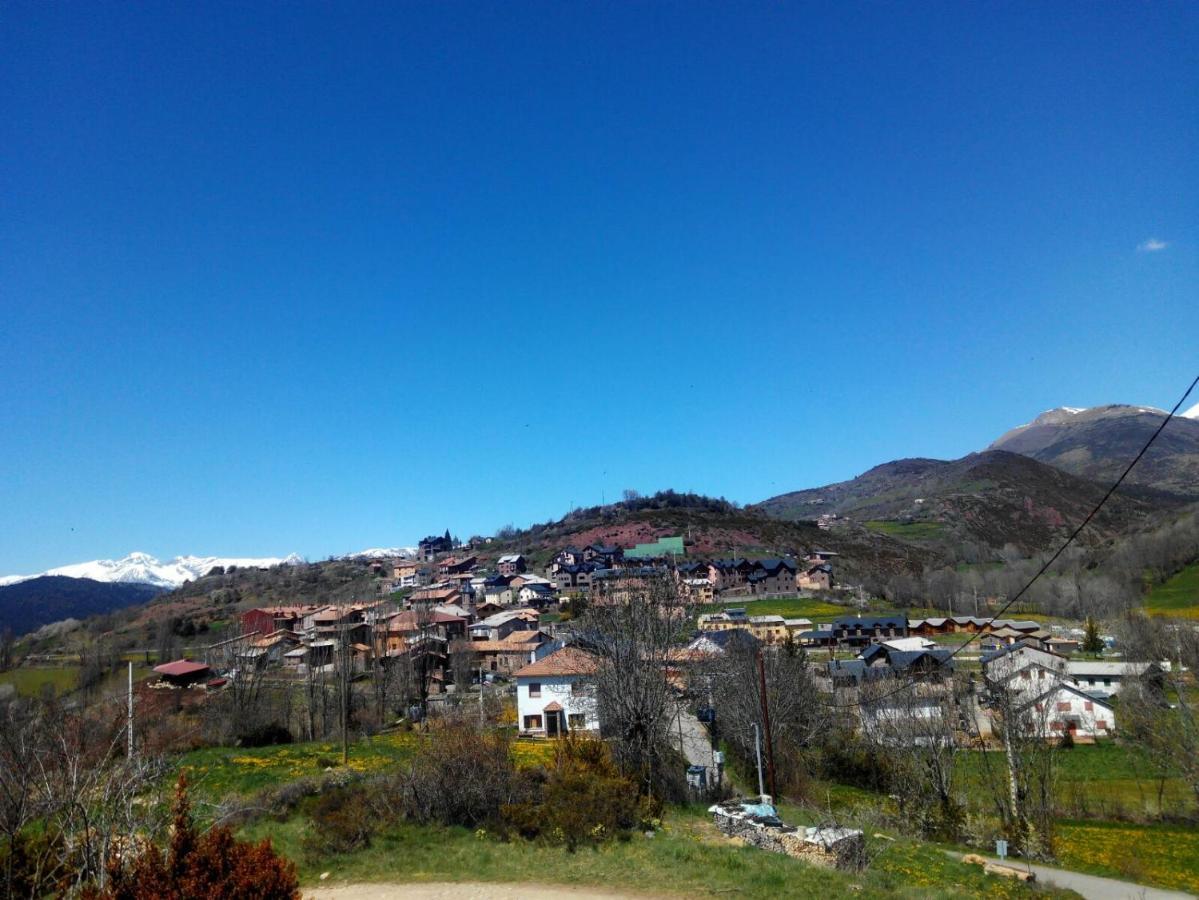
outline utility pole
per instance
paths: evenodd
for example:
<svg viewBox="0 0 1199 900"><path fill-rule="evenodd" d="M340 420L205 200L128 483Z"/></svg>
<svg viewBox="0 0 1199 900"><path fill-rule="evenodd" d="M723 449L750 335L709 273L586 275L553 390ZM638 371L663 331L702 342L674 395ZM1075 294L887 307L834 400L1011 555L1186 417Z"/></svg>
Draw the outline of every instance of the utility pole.
<svg viewBox="0 0 1199 900"><path fill-rule="evenodd" d="M133 666L132 661L128 661L128 684L127 707L127 760L132 761L134 753L134 706L133 683Z"/></svg>
<svg viewBox="0 0 1199 900"><path fill-rule="evenodd" d="M759 648L757 656L762 713L767 755L769 781L772 799L776 797L776 784L771 725L769 715L764 664L761 648Z"/></svg>
<svg viewBox="0 0 1199 900"><path fill-rule="evenodd" d="M341 697L342 714L341 721L343 766L348 766L348 733L349 689L352 661L350 649L345 641L348 633L345 621L340 624L340 649L342 660L342 671L338 680Z"/></svg>
<svg viewBox="0 0 1199 900"><path fill-rule="evenodd" d="M484 707L484 698L483 696L485 683L482 664L479 668L479 723L481 728L485 725Z"/></svg>
<svg viewBox="0 0 1199 900"><path fill-rule="evenodd" d="M758 724L755 721L752 725L754 731L755 749L757 765L757 771L759 791L759 798L765 796L765 788L763 780L763 776L761 754L761 747Z"/></svg>

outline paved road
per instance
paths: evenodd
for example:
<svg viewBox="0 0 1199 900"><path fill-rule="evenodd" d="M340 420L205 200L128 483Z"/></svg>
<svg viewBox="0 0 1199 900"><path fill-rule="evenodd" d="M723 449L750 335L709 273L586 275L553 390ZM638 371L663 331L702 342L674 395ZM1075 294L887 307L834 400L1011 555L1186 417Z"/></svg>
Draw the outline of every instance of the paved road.
<svg viewBox="0 0 1199 900"><path fill-rule="evenodd" d="M689 764L714 768L710 738L705 728L685 706L680 704L677 709L677 718L672 728L672 739L679 742L681 736L681 750Z"/></svg>
<svg viewBox="0 0 1199 900"><path fill-rule="evenodd" d="M1092 875L1035 864L1030 865L1021 860L1009 859L1004 864L1023 869L1031 867L1039 883L1075 891L1087 900L1193 900L1194 895L1136 884L1115 879ZM990 857L983 857L994 863L1004 862ZM962 854L951 853L954 857L961 858Z"/></svg>

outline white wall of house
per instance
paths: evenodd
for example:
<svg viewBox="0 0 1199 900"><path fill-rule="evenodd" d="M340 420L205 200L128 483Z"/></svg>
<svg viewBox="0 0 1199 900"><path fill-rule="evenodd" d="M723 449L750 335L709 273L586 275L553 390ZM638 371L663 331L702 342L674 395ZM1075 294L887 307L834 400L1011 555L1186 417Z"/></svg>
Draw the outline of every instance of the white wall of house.
<svg viewBox="0 0 1199 900"><path fill-rule="evenodd" d="M1116 694L1126 680L1136 676L1145 670L1147 664L1126 662L1106 661L1071 660L1067 665L1067 680L1080 690L1102 696Z"/></svg>
<svg viewBox="0 0 1199 900"><path fill-rule="evenodd" d="M1034 647L1024 646L1004 654L984 664L984 674L987 679L994 682L1001 682L1006 680L1014 673L1030 665L1036 665L1062 675L1066 673L1066 660L1060 656Z"/></svg>
<svg viewBox="0 0 1199 900"><path fill-rule="evenodd" d="M599 727L597 708L594 695L594 686L588 676L572 675L555 675L538 678L522 677L517 679L517 698L518 726L521 732L544 736L546 719L545 707L555 702L563 707L563 716L568 732L578 730L597 731ZM533 695L533 689L538 690L539 696Z"/></svg>
<svg viewBox="0 0 1199 900"><path fill-rule="evenodd" d="M1109 737L1115 729L1115 715L1111 708L1102 703L1081 695L1061 685L1057 690L1050 693L1037 702L1043 707L1034 714L1043 738L1058 738L1068 729L1075 738ZM1067 729L1072 723L1075 727Z"/></svg>

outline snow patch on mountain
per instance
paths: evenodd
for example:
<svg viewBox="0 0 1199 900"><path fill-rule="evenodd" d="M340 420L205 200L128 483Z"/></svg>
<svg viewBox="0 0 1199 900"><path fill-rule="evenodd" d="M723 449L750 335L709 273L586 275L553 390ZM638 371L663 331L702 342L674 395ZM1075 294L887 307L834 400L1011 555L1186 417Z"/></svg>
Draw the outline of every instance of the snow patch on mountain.
<svg viewBox="0 0 1199 900"><path fill-rule="evenodd" d="M415 558L418 547L393 547L391 548L373 548L343 555L341 559L368 559Z"/></svg>
<svg viewBox="0 0 1199 900"><path fill-rule="evenodd" d="M1185 418L1199 420L1199 404L1197 404L1179 415Z"/></svg>
<svg viewBox="0 0 1199 900"><path fill-rule="evenodd" d="M55 575L114 583L143 583L169 589L177 588L187 581L194 580L205 575L215 567L266 568L283 564L294 565L305 561L295 553L283 558L235 558L182 556L163 562L146 553L135 552L119 560L99 560L63 566L33 575L19 575L0 577L0 586L16 583L45 575Z"/></svg>

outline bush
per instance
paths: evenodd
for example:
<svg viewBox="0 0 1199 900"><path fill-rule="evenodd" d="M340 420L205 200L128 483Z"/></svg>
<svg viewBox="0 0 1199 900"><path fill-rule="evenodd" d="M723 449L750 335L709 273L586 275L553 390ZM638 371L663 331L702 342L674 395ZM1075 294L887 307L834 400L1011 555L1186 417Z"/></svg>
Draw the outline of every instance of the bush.
<svg viewBox="0 0 1199 900"><path fill-rule="evenodd" d="M299 900L300 894L294 865L276 854L268 840L255 844L238 841L227 826L215 826L203 834L198 833L191 818L185 776L179 776L174 812L174 828L167 855L152 845L129 865L118 856L111 857L108 864L109 883L103 891L93 888L84 893L86 900L208 900L215 897L238 897L259 900Z"/></svg>
<svg viewBox="0 0 1199 900"><path fill-rule="evenodd" d="M516 769L511 757L509 738L505 733L482 729L468 720L437 723L433 738L422 753L413 761L410 771L394 780L393 791L402 814L417 821L476 827L497 822L501 806L514 800L518 782Z"/></svg>
<svg viewBox="0 0 1199 900"><path fill-rule="evenodd" d="M240 747L256 747L289 744L293 742L293 736L287 728L277 723L270 723L253 727L240 735L237 742Z"/></svg>
<svg viewBox="0 0 1199 900"><path fill-rule="evenodd" d="M503 809L504 825L527 838L538 837L573 849L582 844L597 844L609 838L626 835L634 828L661 817L661 805L638 795L637 785L620 773L606 744L600 740L572 737L558 742L553 768L545 775L530 774L526 782L527 799L507 805Z"/></svg>
<svg viewBox="0 0 1199 900"><path fill-rule="evenodd" d="M309 814L314 830L304 841L305 851L318 858L330 853L344 853L368 846L376 828L378 818L372 807L371 796L362 785L353 785L333 789L318 796Z"/></svg>

